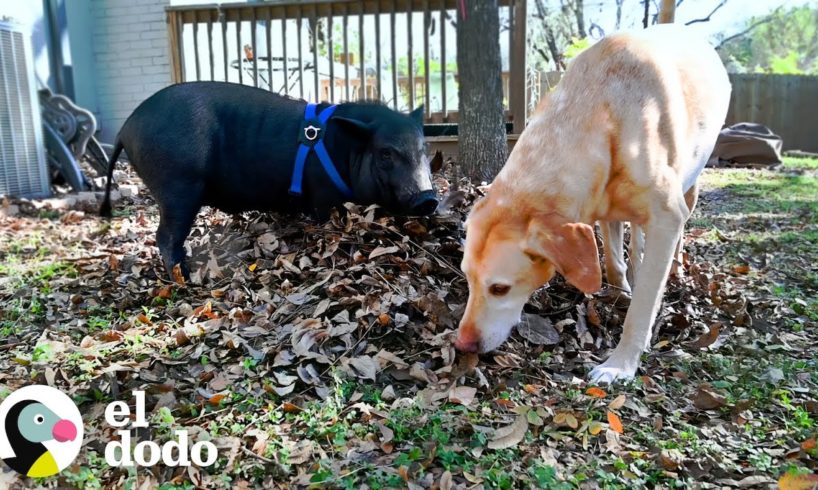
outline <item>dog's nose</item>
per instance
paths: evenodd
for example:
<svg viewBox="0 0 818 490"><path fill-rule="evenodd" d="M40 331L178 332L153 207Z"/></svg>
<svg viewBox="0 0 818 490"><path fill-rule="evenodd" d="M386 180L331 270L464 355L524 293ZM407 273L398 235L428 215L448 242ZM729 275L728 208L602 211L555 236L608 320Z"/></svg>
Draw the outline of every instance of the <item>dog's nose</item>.
<svg viewBox="0 0 818 490"><path fill-rule="evenodd" d="M475 339L467 339L462 336L458 336L454 343L455 348L459 351L466 353L475 353L479 352L479 341Z"/></svg>

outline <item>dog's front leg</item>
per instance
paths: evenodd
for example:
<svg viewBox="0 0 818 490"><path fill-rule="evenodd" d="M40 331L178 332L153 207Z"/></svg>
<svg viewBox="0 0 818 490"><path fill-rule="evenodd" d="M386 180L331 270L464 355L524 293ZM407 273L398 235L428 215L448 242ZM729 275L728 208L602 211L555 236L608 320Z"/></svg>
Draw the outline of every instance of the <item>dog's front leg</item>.
<svg viewBox="0 0 818 490"><path fill-rule="evenodd" d="M677 210L665 210L655 215L645 229L645 253L636 282L632 300L624 322L622 338L607 361L590 371L590 381L598 383L611 383L617 379L624 380L632 379L638 367L641 353L647 348L651 337L651 329L661 302L667 277L673 258L676 242L682 230L685 216L682 208L678 206Z"/></svg>
<svg viewBox="0 0 818 490"><path fill-rule="evenodd" d="M641 266L644 252L645 244L644 234L641 226L632 222L630 224L630 236L628 252L628 259L627 280L632 288L635 286L636 280L640 266Z"/></svg>
<svg viewBox="0 0 818 490"><path fill-rule="evenodd" d="M623 292L630 295L631 291L631 287L626 278L627 267L624 258L624 236L623 223L616 221L610 221L608 222L603 222L601 228L604 242L606 273L607 282L612 286L618 289L619 293Z"/></svg>

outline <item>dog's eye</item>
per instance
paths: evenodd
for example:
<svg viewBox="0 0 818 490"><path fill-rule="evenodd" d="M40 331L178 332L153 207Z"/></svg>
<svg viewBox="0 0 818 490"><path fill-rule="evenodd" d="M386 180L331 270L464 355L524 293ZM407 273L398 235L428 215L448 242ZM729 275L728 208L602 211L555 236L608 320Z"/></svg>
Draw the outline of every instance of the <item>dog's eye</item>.
<svg viewBox="0 0 818 490"><path fill-rule="evenodd" d="M493 295L498 297L506 295L510 291L511 287L510 285L495 283L497 284L492 284L489 288L489 293Z"/></svg>

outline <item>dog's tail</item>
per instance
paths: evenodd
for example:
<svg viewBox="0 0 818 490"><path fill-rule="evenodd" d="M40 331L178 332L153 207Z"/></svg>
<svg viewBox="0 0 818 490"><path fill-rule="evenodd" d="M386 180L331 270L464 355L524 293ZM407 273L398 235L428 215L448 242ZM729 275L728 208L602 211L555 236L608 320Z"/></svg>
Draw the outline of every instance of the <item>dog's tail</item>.
<svg viewBox="0 0 818 490"><path fill-rule="evenodd" d="M100 207L99 214L104 217L110 218L112 215L112 211L110 195L111 191L112 179L115 165L123 149L123 145L119 137L117 137L114 148L108 163L108 170L106 187L103 201Z"/></svg>

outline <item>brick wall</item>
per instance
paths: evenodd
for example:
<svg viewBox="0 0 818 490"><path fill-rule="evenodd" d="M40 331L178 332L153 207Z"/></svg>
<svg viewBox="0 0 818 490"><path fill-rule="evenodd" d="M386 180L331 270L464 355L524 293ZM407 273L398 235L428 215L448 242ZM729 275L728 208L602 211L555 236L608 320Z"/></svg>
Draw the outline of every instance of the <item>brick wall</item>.
<svg viewBox="0 0 818 490"><path fill-rule="evenodd" d="M170 0L91 0L90 7L93 29L92 38L96 83L99 121L104 142L112 143L121 126L136 106L151 95L171 83L169 49L164 7L170 4Z"/></svg>

